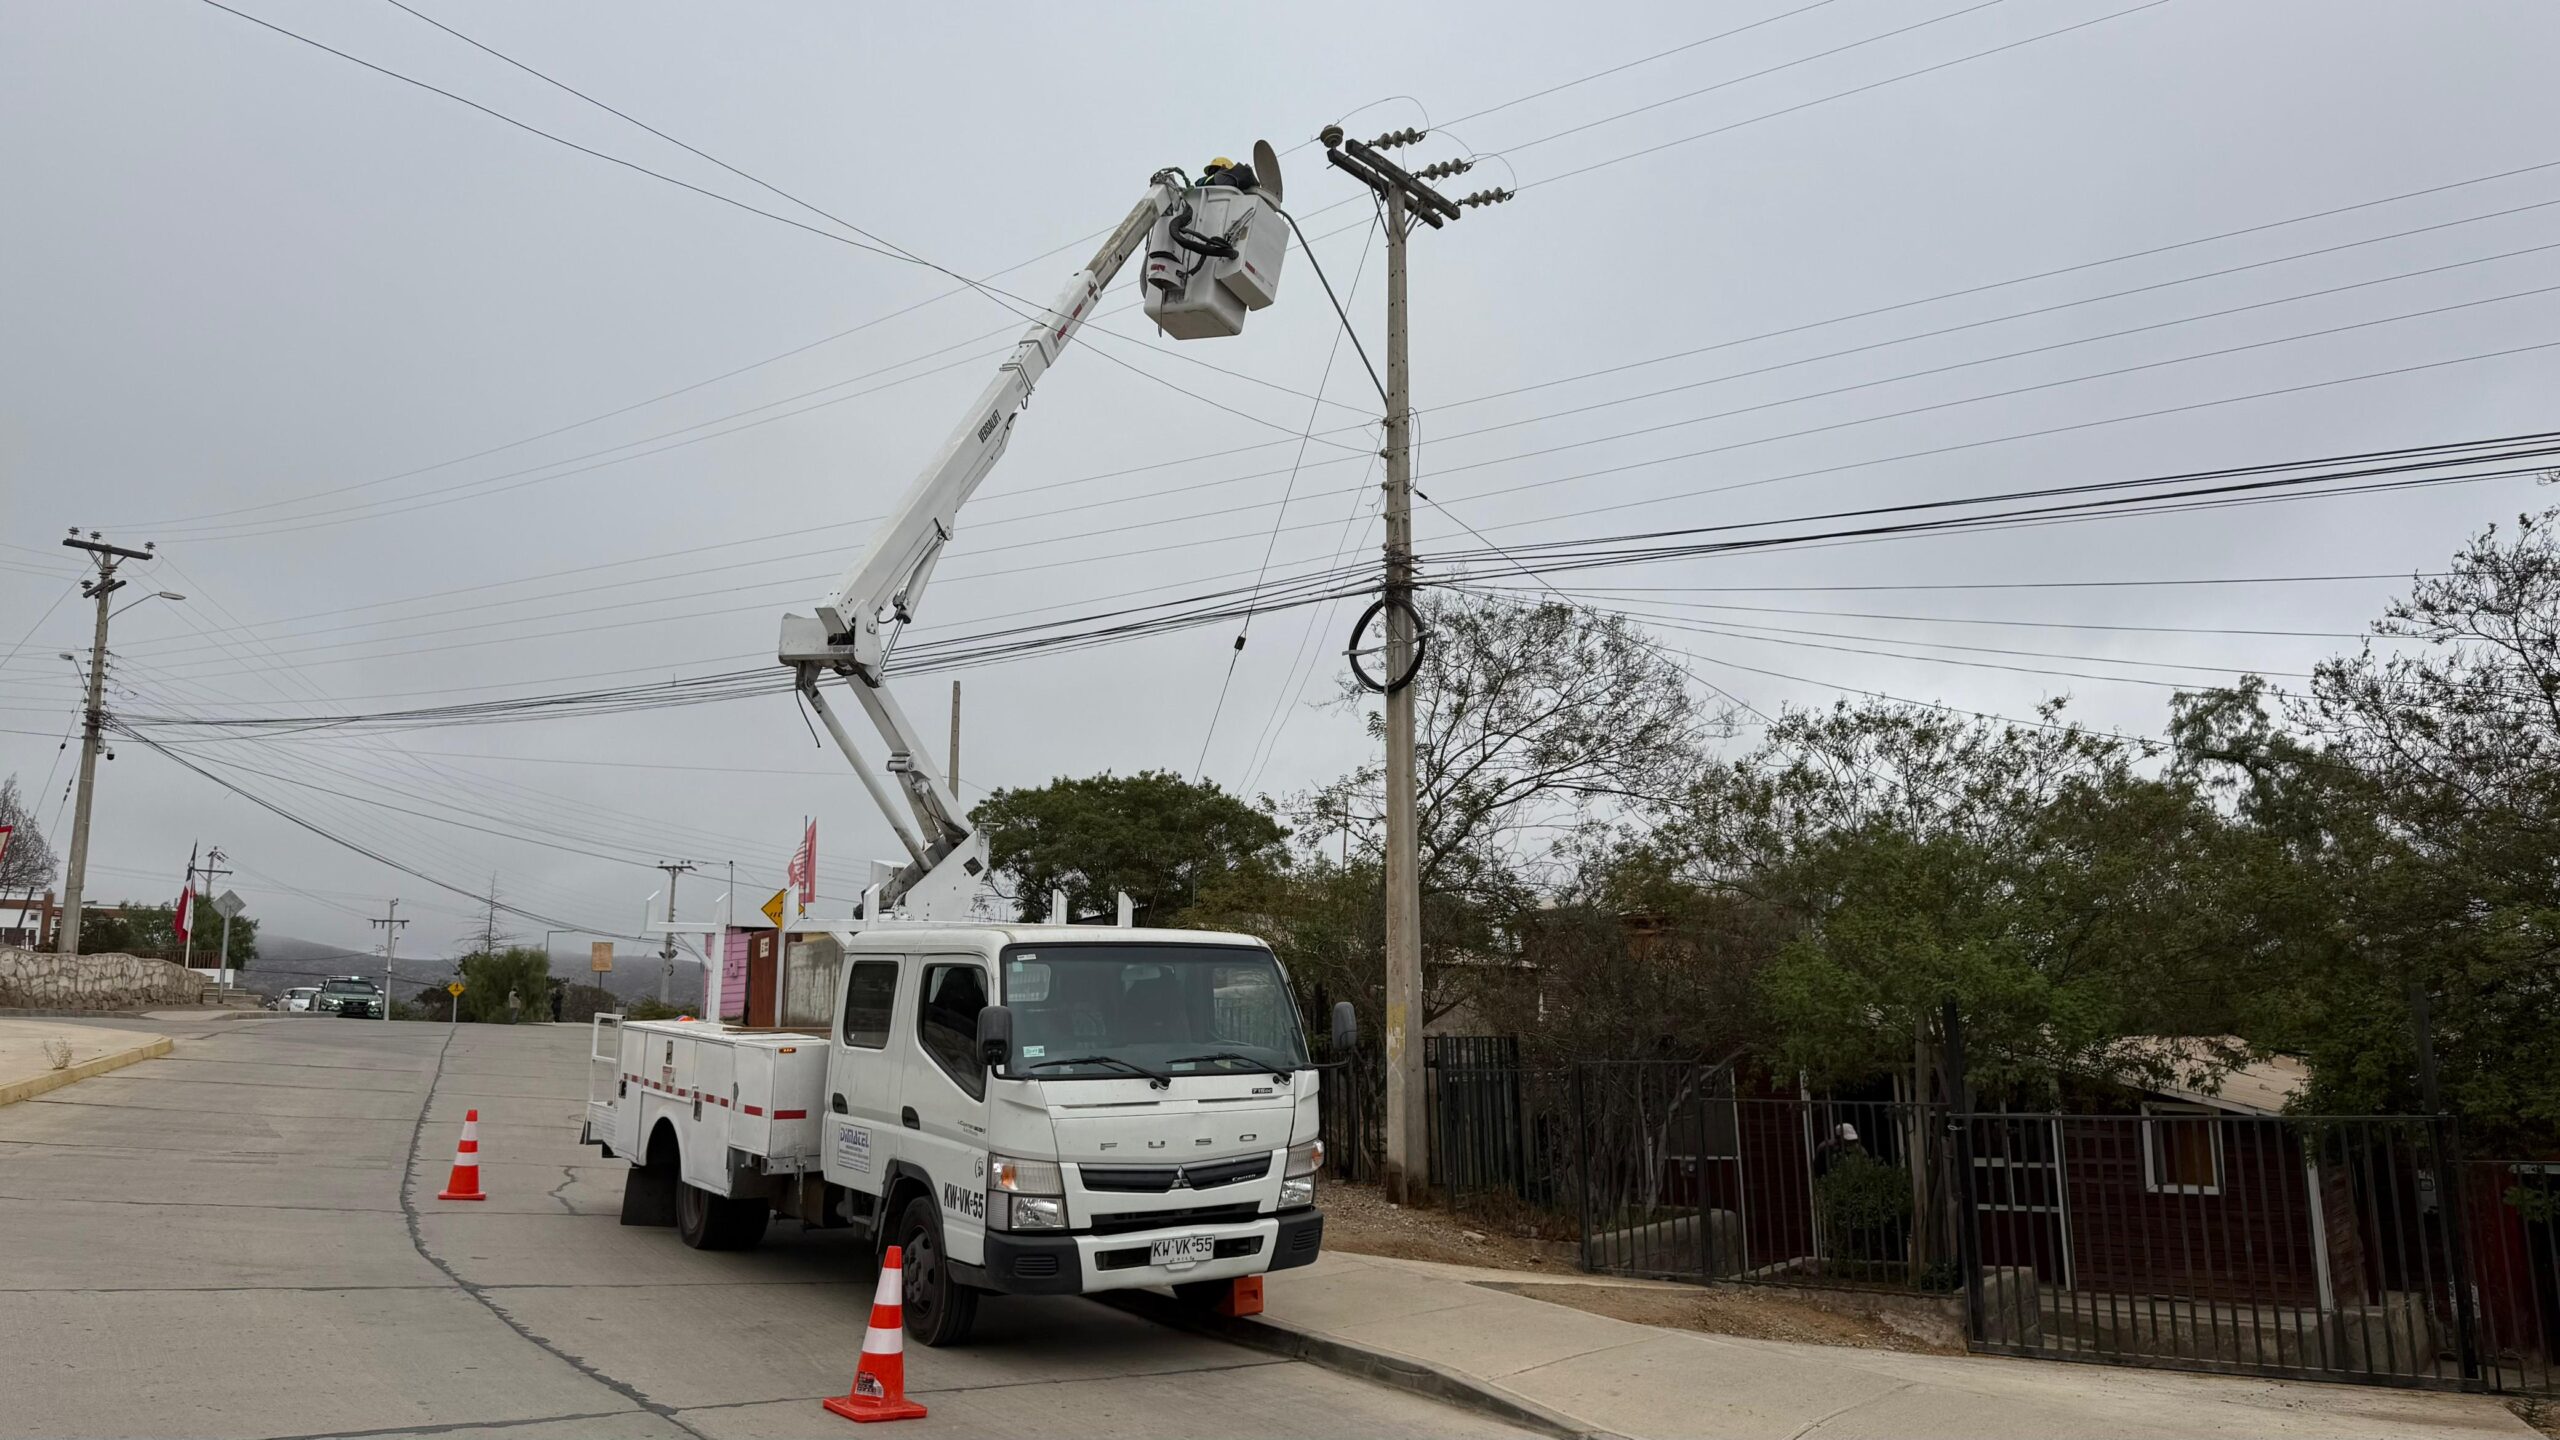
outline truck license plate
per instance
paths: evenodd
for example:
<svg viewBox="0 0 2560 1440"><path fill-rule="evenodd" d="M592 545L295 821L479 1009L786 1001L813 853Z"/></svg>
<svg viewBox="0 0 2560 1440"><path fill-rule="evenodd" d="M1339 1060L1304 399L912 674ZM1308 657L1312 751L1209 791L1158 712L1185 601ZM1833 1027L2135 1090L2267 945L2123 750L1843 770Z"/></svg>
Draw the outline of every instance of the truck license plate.
<svg viewBox="0 0 2560 1440"><path fill-rule="evenodd" d="M1213 1258L1214 1238L1205 1234L1157 1240L1151 1243L1150 1262L1155 1265L1185 1267Z"/></svg>

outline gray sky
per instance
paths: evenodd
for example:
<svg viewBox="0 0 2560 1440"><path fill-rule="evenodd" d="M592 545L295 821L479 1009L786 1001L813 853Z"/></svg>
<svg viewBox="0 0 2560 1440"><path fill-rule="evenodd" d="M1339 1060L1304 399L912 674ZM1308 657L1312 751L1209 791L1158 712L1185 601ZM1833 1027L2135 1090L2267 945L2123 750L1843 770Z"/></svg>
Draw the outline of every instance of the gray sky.
<svg viewBox="0 0 2560 1440"><path fill-rule="evenodd" d="M2560 197L2557 167L1559 385L1568 376L2560 159L2559 14L2551 5L1849 0L1643 6L1296 6L1204 30L1199 6L510 5L419 0L435 18L938 263L1045 302L1158 167L1296 142L1346 114L1355 133L1451 120L1415 157L1505 151L1455 188L1519 181L1521 198L1415 240L1413 361L1424 491L1503 545L2473 438L2545 427L2560 351L2463 358L2548 341L2560 316L2560 243L2560 207L2445 225ZM87 612L56 542L74 524L163 554L132 578L190 595L116 623L118 705L140 713L368 710L664 679L769 660L777 614L813 602L955 419L1020 322L937 274L758 217L568 149L191 0L0 4L0 188L9 210L0 302L0 646L0 758L55 816ZM1834 634L1659 632L1696 672L1767 710L1860 688L2014 715L2057 693L2099 725L2156 732L2171 691L2240 668L2299 673L2343 639L1961 625L1961 619L2356 632L2398 587L2388 582L2008 591L1779 588L2400 572L2433 567L2480 524L2544 503L2527 481L1770 554L1576 575L1606 604L1756 604L1863 616L1686 611L1687 620ZM814 815L826 893L848 897L892 843L849 773L777 698L601 719L201 746L202 760L289 809L424 872L586 925L630 928L663 856L736 862L759 898ZM1234 340L1172 347L1128 313L1059 364L961 528L918 637L1021 611L1249 581L1262 557L1337 324L1301 255L1276 305ZM167 898L195 841L224 845L254 910L275 931L362 947L383 898L402 896L408 954L449 952L471 904L333 846L131 744L102 774L92 893ZM1196 763L1235 632L1224 626L968 672L963 776L977 786ZM597 149L827 229L825 222L372 0L240 0L239 8ZM1331 689L1349 608L1262 616L1206 753L1211 779L1279 794L1341 773L1365 752L1356 717L1300 704ZM1309 445L1277 538L1273 574L1376 551L1357 429ZM1365 200L1310 147L1289 157L1288 194L1375 353L1383 288ZM1332 363L1319 430L1362 424L1376 403L1347 348ZM1801 13L1488 114L1474 112L1793 9ZM919 675L901 693L939 726L948 681ZM1478 544L1426 505L1423 549ZM1598 594L1607 586L1752 586L1758 593ZM2282 388L2295 393L2094 424ZM1912 648L1920 641L2097 658Z"/></svg>

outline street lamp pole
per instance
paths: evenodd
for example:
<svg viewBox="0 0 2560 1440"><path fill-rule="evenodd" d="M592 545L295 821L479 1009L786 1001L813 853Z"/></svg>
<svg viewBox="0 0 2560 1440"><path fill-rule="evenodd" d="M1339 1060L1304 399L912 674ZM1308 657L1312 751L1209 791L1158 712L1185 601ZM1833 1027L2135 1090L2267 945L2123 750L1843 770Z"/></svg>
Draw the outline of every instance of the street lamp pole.
<svg viewBox="0 0 2560 1440"><path fill-rule="evenodd" d="M103 692L109 623L112 616L110 597L127 582L115 578L121 562L152 560L152 547L136 550L107 543L94 531L83 541L75 530L63 545L87 552L96 569L96 578L83 583L83 592L95 601L96 613L82 724L83 737L70 850L67 860L64 906L58 930L58 954L78 955L93 807L96 764L103 743L104 723Z"/></svg>

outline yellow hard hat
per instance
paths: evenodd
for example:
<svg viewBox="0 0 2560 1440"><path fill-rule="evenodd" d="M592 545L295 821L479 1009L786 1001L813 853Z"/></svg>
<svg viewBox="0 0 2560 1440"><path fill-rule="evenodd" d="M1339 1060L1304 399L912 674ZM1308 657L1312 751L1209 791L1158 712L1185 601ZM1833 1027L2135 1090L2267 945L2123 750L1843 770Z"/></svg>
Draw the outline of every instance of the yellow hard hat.
<svg viewBox="0 0 2560 1440"><path fill-rule="evenodd" d="M1233 168L1234 163L1230 158L1222 156L1213 159L1206 168L1213 170Z"/></svg>

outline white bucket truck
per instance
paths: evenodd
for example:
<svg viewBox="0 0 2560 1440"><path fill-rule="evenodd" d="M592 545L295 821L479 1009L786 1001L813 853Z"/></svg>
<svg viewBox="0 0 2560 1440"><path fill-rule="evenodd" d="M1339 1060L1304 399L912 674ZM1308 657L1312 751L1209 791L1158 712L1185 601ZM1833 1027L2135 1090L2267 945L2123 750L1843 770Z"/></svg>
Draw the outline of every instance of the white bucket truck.
<svg viewBox="0 0 2560 1440"><path fill-rule="evenodd" d="M623 1222L670 1225L700 1249L755 1245L776 1212L813 1227L853 1226L904 1250L905 1323L920 1342L939 1345L966 1336L980 1293L1071 1294L1170 1284L1189 1299L1216 1299L1234 1279L1310 1263L1320 1248L1318 1088L1285 974L1265 945L1241 934L1089 926L890 925L847 936L832 1024L756 1032L697 1020L609 1024L611 1074L591 1090L586 1138L631 1161Z"/></svg>
<svg viewBox="0 0 2560 1440"><path fill-rule="evenodd" d="M1036 382L1093 313L1110 280L1143 246L1145 313L1176 340L1239 333L1247 313L1273 303L1288 242L1275 157L1261 144L1250 166L1214 161L1198 180L1166 169L1045 315L1037 318L841 585L811 616L784 616L778 655L888 820L908 858L835 934L838 970L821 988L799 974L794 991L832 996L832 1011L760 1031L721 1025L714 963L705 1021L599 1023L584 1138L629 1161L623 1222L672 1225L703 1249L754 1245L776 1212L812 1227L851 1226L904 1249L905 1325L924 1344L964 1337L983 1292L1054 1295L1167 1284L1194 1300L1223 1295L1237 1278L1308 1263L1317 1255L1318 1083L1287 978L1266 945L1248 936L1129 927L1125 896L1120 926L990 924L982 913L988 849L884 683L890 635L912 620L960 509L999 458ZM831 679L853 695L887 747L875 772L827 700ZM1331 1016L1337 1053L1349 1049L1350 1006Z"/></svg>

